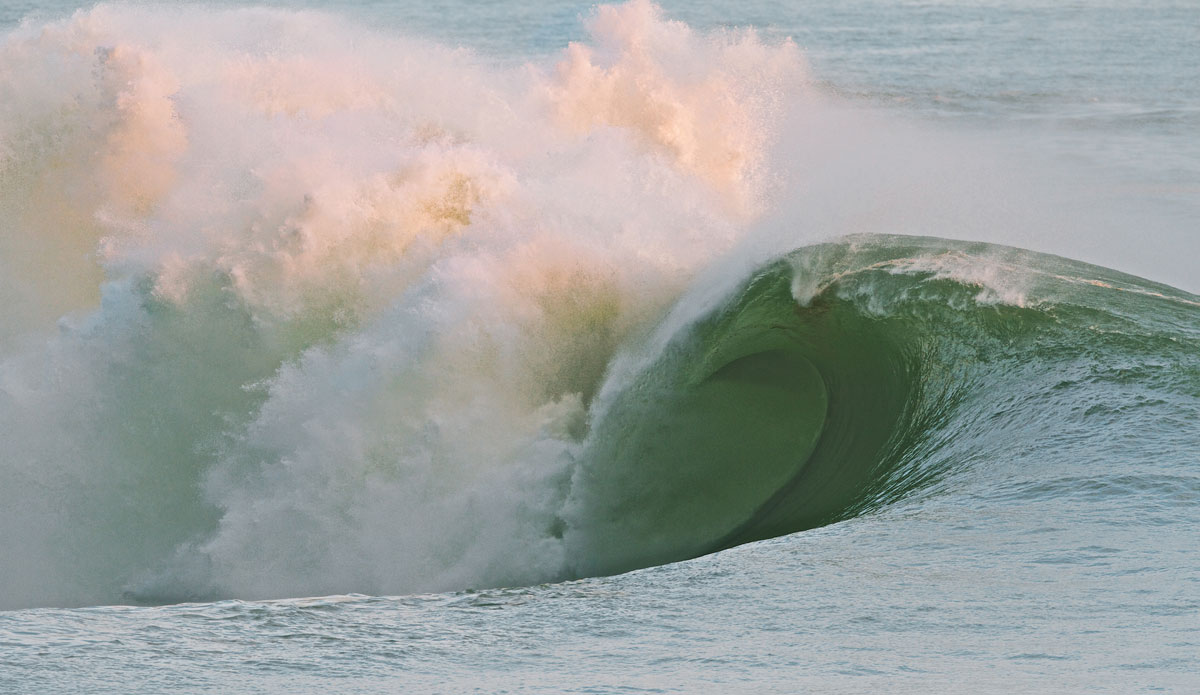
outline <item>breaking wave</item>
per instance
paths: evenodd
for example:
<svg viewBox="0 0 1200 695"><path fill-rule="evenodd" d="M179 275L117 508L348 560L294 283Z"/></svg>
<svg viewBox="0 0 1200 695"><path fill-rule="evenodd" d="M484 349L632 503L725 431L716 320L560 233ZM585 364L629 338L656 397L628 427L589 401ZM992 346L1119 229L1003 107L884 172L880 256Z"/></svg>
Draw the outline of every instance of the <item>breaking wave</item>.
<svg viewBox="0 0 1200 695"><path fill-rule="evenodd" d="M1005 246L847 232L941 230L970 236L974 217L1004 224L928 147L895 178L876 166L910 151L903 127L878 134L871 118L820 93L794 44L766 44L751 31L696 32L642 1L596 10L589 43L570 46L553 65L495 70L467 52L370 32L323 14L266 10L150 10L104 5L52 24L20 26L0 43L0 468L0 606L427 591L557 580L663 563L847 518L912 493L928 491L1046 407L1081 407L1072 385L1137 373L1168 395L1197 393L1197 297L1100 268ZM914 168L956 203L933 206L907 183Z"/></svg>

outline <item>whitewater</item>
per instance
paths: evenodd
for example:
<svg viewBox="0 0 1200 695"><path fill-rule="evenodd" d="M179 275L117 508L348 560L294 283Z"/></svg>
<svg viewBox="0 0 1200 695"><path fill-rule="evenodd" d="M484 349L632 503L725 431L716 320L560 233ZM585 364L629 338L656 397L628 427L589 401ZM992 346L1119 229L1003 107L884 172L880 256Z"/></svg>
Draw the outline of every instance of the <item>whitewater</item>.
<svg viewBox="0 0 1200 695"><path fill-rule="evenodd" d="M0 3L0 692L462 692L841 692L1190 690L1200 687L1200 506L1200 241L1200 98L1196 8L1166 1L1062 9L1048 3L663 5L638 0L618 5L284 6Z"/></svg>

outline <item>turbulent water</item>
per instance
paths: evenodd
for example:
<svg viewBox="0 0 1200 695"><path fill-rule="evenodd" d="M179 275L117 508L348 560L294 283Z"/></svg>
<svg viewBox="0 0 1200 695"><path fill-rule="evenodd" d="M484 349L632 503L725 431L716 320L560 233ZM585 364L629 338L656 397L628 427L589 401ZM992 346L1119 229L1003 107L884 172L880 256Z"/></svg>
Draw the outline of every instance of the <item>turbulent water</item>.
<svg viewBox="0 0 1200 695"><path fill-rule="evenodd" d="M794 14L751 4L732 17L715 5L678 9L692 24L638 1L595 8L474 7L317 9L107 5L33 10L8 2L0 51L0 611L0 690L16 692L309 691L839 691L1196 689L1200 651L1200 296L1192 262L1200 200L1199 93L1183 75L1200 64L1194 8L1161 2L1131 17L1121 4L1062 13L1049 7L816 5ZM1119 44L1101 61L1083 35L1109 39L1117 19L1180 50ZM952 69L956 40L978 33L972 64L1013 76L997 87L990 71L924 74L911 65ZM1050 25L1073 30L1046 66L1035 61Z"/></svg>

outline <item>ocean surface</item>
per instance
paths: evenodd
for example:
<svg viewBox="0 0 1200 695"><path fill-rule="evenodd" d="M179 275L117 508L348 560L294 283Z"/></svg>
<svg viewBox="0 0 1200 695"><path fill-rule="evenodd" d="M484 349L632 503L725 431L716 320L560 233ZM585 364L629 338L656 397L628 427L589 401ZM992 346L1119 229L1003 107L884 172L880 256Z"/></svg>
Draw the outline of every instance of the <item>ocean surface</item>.
<svg viewBox="0 0 1200 695"><path fill-rule="evenodd" d="M1200 692L1200 224L1200 4L1169 0L658 3L528 2L99 4L0 1L0 693L537 693Z"/></svg>

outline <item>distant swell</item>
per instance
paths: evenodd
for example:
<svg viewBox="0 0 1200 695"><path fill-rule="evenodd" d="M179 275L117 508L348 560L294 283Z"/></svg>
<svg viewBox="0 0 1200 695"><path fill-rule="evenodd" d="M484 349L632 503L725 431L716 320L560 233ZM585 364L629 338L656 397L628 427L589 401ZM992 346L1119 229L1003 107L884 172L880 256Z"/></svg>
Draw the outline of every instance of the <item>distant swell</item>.
<svg viewBox="0 0 1200 695"><path fill-rule="evenodd" d="M909 494L933 494L978 452L1005 444L1011 422L1037 420L1037 405L1073 393L1060 380L1102 377L1104 363L1181 365L1169 387L1195 390L1196 298L1111 271L1005 247L879 233L979 236L1019 226L993 193L1005 185L950 147L840 103L813 83L796 45L761 41L752 31L697 32L638 1L595 10L588 42L569 46L550 64L491 69L467 52L368 31L324 14L270 10L150 9L103 5L54 23L22 25L0 44L0 607L347 593L392 594L552 581L667 562L852 517ZM1018 217L1044 218L1032 202Z"/></svg>

